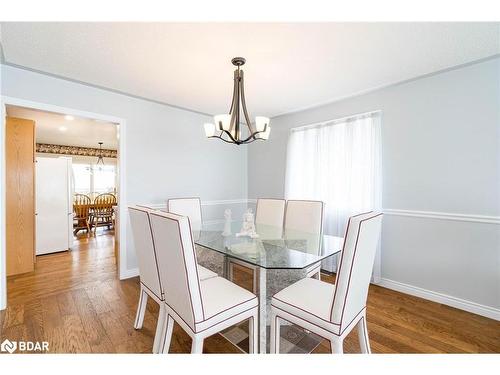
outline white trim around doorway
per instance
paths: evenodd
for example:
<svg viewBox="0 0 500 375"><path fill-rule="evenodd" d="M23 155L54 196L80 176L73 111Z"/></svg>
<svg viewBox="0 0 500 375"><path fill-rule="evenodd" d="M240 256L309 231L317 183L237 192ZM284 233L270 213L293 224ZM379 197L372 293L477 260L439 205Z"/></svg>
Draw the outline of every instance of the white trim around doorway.
<svg viewBox="0 0 500 375"><path fill-rule="evenodd" d="M0 256L0 310L6 309L7 305L6 260L6 204L5 185L6 181L5 160L5 125L6 105L10 105L45 111L68 114L71 115L110 122L117 124L119 137L118 162L119 183L118 190L118 210L116 238L119 248L118 271L120 279L129 277L129 271L127 268L127 250L126 242L127 236L126 232L127 222L127 207L125 178L126 170L126 120L122 118L75 109L58 106L46 103L35 102L23 99L6 96L1 96L1 102L0 113L1 117L0 142L1 147L0 164Z"/></svg>

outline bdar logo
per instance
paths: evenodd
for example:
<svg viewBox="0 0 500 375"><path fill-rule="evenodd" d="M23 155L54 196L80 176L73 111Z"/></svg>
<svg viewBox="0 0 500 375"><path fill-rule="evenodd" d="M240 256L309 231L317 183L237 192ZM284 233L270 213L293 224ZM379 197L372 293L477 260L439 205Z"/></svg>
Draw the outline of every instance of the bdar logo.
<svg viewBox="0 0 500 375"><path fill-rule="evenodd" d="M10 340L6 339L1 343L0 347L0 351L5 352L13 353L17 348L17 342L11 342Z"/></svg>

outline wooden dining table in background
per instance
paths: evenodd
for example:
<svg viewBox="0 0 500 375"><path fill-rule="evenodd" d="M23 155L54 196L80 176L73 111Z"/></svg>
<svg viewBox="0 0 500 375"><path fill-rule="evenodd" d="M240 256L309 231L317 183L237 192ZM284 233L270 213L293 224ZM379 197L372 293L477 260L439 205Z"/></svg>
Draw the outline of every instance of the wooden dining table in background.
<svg viewBox="0 0 500 375"><path fill-rule="evenodd" d="M78 220L76 227L73 232L75 236L80 230L87 228L87 220L89 220L88 224L88 230L91 231L94 225L90 219L92 212L96 210L98 207L102 208L102 204L91 203L89 204L77 204L78 208L74 208L73 212L87 212L89 216L85 217L75 217L75 220ZM117 202L113 203L110 203L109 206L112 209L117 206Z"/></svg>

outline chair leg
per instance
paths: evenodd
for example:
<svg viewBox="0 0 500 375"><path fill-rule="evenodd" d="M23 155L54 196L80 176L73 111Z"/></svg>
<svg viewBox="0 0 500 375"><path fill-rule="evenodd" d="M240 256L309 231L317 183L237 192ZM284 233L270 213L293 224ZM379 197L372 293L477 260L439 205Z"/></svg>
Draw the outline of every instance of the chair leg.
<svg viewBox="0 0 500 375"><path fill-rule="evenodd" d="M166 311L165 307L163 303L160 303L160 307L159 312L157 324L154 340L152 352L154 353L152 354L158 354L160 351L161 346L162 348L162 343L164 335L164 329L166 321Z"/></svg>
<svg viewBox="0 0 500 375"><path fill-rule="evenodd" d="M343 339L339 337L334 337L336 338L330 339L331 350L332 354L343 354Z"/></svg>
<svg viewBox="0 0 500 375"><path fill-rule="evenodd" d="M279 354L280 352L280 319L276 314L272 314L271 317L271 322L270 343L270 353L273 354Z"/></svg>
<svg viewBox="0 0 500 375"><path fill-rule="evenodd" d="M135 329L140 329L142 328L144 319L148 296L146 292L141 287L138 305L134 326Z"/></svg>
<svg viewBox="0 0 500 375"><path fill-rule="evenodd" d="M249 319L249 354L254 354L258 353L258 344L259 340L258 331L258 312L256 311L254 315Z"/></svg>
<svg viewBox="0 0 500 375"><path fill-rule="evenodd" d="M257 286L257 273L256 269L254 269L252 270L253 278L253 286L252 284L253 293L256 294L258 293Z"/></svg>
<svg viewBox="0 0 500 375"><path fill-rule="evenodd" d="M204 339L196 336L194 336L192 340L192 343L191 354L202 354L203 350L203 345Z"/></svg>
<svg viewBox="0 0 500 375"><path fill-rule="evenodd" d="M172 336L174 324L174 320L171 316L167 314L167 318L163 328L164 332L163 339L162 348L161 352L164 354L168 354Z"/></svg>
<svg viewBox="0 0 500 375"><path fill-rule="evenodd" d="M361 353L367 354L371 354L371 349L370 347L368 334L366 320L366 312L357 324L358 336L359 340L361 349Z"/></svg>

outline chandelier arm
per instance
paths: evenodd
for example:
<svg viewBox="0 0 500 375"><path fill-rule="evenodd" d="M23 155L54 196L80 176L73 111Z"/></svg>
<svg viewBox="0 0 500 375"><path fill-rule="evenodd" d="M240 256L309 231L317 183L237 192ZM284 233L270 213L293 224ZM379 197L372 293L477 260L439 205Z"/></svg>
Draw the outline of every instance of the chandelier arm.
<svg viewBox="0 0 500 375"><path fill-rule="evenodd" d="M249 138L253 138L252 139L246 142L241 142L244 143L248 144L253 142L257 140L261 141L265 141L267 139L259 138L251 137Z"/></svg>
<svg viewBox="0 0 500 375"><path fill-rule="evenodd" d="M246 102L244 92L244 75L242 70L241 73L241 79L239 83L240 87L241 95L241 100L244 116L251 135L253 131L247 110L246 106Z"/></svg>
<svg viewBox="0 0 500 375"><path fill-rule="evenodd" d="M237 83L238 83L236 78L237 70L234 71L233 80L233 92L231 104L229 112L229 114L232 114L233 112L234 105L234 101L237 89Z"/></svg>
<svg viewBox="0 0 500 375"><path fill-rule="evenodd" d="M245 140L240 142L240 144L249 144L257 140L264 141L265 141L265 139L252 137L250 137Z"/></svg>
<svg viewBox="0 0 500 375"><path fill-rule="evenodd" d="M255 139L259 139L261 138L256 138L255 135L259 133L262 133L260 132L257 132L253 133L248 137L244 140L240 142L245 143L250 143L249 141L250 139L257 140Z"/></svg>
<svg viewBox="0 0 500 375"><path fill-rule="evenodd" d="M221 140L225 142L230 144L234 144L234 142L229 141L225 139L220 136L211 136L206 138L216 138Z"/></svg>
<svg viewBox="0 0 500 375"><path fill-rule="evenodd" d="M236 72L235 72L237 76L237 80L236 82L237 86L236 95L235 106L234 110L235 114L235 121L234 125L235 133L235 137L234 137L239 143L240 137L240 73L239 66Z"/></svg>
<svg viewBox="0 0 500 375"><path fill-rule="evenodd" d="M267 124L263 127L265 128L261 131L256 131L251 133L245 140L241 141L243 143L247 142L249 139L253 138L255 140L260 139L262 138L256 138L256 135L263 133L267 130L268 124Z"/></svg>
<svg viewBox="0 0 500 375"><path fill-rule="evenodd" d="M236 70L234 71L233 80L234 84L233 91L233 95L230 113L231 115L229 130L230 130L234 129L236 117L236 113L239 112L239 107L237 101L236 103L237 98L238 84L237 76L238 71Z"/></svg>
<svg viewBox="0 0 500 375"><path fill-rule="evenodd" d="M221 135L225 133L232 141L236 143L240 141L239 140L234 138L231 133L225 130L222 130L222 132L220 136L219 137L219 138L224 140Z"/></svg>

